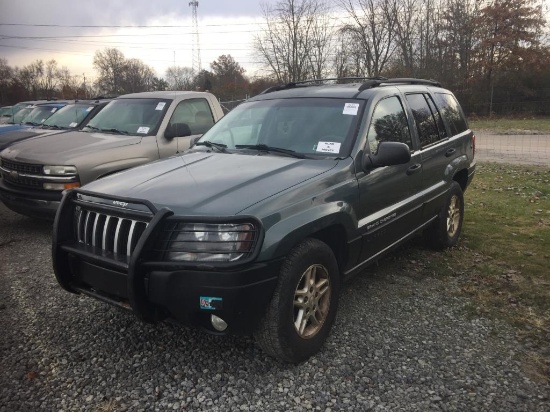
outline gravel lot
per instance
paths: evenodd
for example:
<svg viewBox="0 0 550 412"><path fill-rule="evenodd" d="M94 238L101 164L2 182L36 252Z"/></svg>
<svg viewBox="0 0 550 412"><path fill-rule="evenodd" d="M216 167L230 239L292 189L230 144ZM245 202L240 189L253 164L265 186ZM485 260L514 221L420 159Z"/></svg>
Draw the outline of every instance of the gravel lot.
<svg viewBox="0 0 550 412"><path fill-rule="evenodd" d="M550 135L546 134L509 134L503 135L487 130L475 131L476 137L476 160L481 161L528 165L548 166L550 163Z"/></svg>
<svg viewBox="0 0 550 412"><path fill-rule="evenodd" d="M51 224L18 216L0 205L0 411L62 410L67 411L177 410L196 411L478 411L550 411L550 387L532 381L521 371L519 362L522 352L511 331L493 321L467 318L464 308L466 301L452 296L453 280L417 279L406 270L391 277L382 277L375 274L360 276L346 284L335 328L322 352L307 362L296 366L279 363L265 356L248 337L217 337L171 324L152 326L139 323L129 314L90 299L66 293L57 285L51 269L50 252Z"/></svg>

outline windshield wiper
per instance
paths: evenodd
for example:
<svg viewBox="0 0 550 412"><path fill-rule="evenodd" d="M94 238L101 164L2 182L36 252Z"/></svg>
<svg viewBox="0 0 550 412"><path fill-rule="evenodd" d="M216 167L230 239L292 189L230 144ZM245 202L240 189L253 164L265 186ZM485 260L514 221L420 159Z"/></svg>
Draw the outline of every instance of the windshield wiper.
<svg viewBox="0 0 550 412"><path fill-rule="evenodd" d="M238 149L249 149L261 151L272 152L284 154L289 156L298 158L303 159L307 158L307 156L289 149L274 147L263 144L257 144L255 145L234 145Z"/></svg>
<svg viewBox="0 0 550 412"><path fill-rule="evenodd" d="M85 128L88 128L95 131L100 131L100 129L96 127L88 125L86 125Z"/></svg>
<svg viewBox="0 0 550 412"><path fill-rule="evenodd" d="M126 131L120 130L115 128L111 128L109 129L99 129L100 131L105 132L110 132L124 135L128 135L130 134Z"/></svg>
<svg viewBox="0 0 550 412"><path fill-rule="evenodd" d="M44 128L53 129L60 129L63 128L57 125L43 125Z"/></svg>
<svg viewBox="0 0 550 412"><path fill-rule="evenodd" d="M196 143L195 142L195 146L205 146L209 148L214 148L220 151L220 152L227 153L226 149L227 145L220 143L213 142L209 141L200 141Z"/></svg>
<svg viewBox="0 0 550 412"><path fill-rule="evenodd" d="M41 124L39 123L33 122L29 121L28 121L23 124L28 125L37 126Z"/></svg>

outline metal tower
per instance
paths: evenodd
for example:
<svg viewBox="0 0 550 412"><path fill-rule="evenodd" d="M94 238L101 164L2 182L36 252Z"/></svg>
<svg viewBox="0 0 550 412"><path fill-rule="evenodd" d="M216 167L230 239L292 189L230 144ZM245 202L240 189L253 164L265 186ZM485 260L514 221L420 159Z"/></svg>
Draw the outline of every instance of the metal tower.
<svg viewBox="0 0 550 412"><path fill-rule="evenodd" d="M197 10L199 3L198 1L192 1L188 3L192 8L192 15L193 31L194 29L193 36L192 61L192 70L195 75L201 72L201 59L199 35L197 14Z"/></svg>

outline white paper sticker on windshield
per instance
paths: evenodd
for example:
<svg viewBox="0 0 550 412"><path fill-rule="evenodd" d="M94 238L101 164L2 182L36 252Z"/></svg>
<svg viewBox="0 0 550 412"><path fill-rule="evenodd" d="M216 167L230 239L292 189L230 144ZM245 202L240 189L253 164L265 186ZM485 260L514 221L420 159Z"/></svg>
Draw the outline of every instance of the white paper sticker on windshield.
<svg viewBox="0 0 550 412"><path fill-rule="evenodd" d="M41 119L40 123L42 123L47 119L43 118L45 119Z"/></svg>
<svg viewBox="0 0 550 412"><path fill-rule="evenodd" d="M26 108L31 108L34 106L32 105L27 105Z"/></svg>
<svg viewBox="0 0 550 412"><path fill-rule="evenodd" d="M69 127L76 127L78 125L77 122L73 122L69 124Z"/></svg>
<svg viewBox="0 0 550 412"><path fill-rule="evenodd" d="M166 102L159 102L156 107L155 110L163 110L163 109L165 106Z"/></svg>
<svg viewBox="0 0 550 412"><path fill-rule="evenodd" d="M57 109L58 108L53 107L55 108L52 108L51 113L55 113Z"/></svg>
<svg viewBox="0 0 550 412"><path fill-rule="evenodd" d="M337 142L319 142L316 149L317 152L330 153L339 153L341 145L341 143Z"/></svg>
<svg viewBox="0 0 550 412"><path fill-rule="evenodd" d="M88 107L86 111L89 112L94 109L93 105L92 107Z"/></svg>
<svg viewBox="0 0 550 412"><path fill-rule="evenodd" d="M137 133L143 134L147 134L149 132L150 128L148 127L142 127L144 126L137 128Z"/></svg>
<svg viewBox="0 0 550 412"><path fill-rule="evenodd" d="M346 115L357 115L359 107L359 104L357 103L346 103L344 107L343 114Z"/></svg>

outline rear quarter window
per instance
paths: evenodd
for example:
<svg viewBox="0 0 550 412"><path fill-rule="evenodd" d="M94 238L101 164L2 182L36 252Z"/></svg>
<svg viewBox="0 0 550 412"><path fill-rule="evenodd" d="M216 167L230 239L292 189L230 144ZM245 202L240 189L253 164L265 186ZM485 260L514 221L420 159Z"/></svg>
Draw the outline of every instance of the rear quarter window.
<svg viewBox="0 0 550 412"><path fill-rule="evenodd" d="M444 118L446 118L451 130L452 136L463 132L467 130L468 126L466 120L459 104L455 97L451 94L443 93L436 93L435 95L439 107Z"/></svg>

